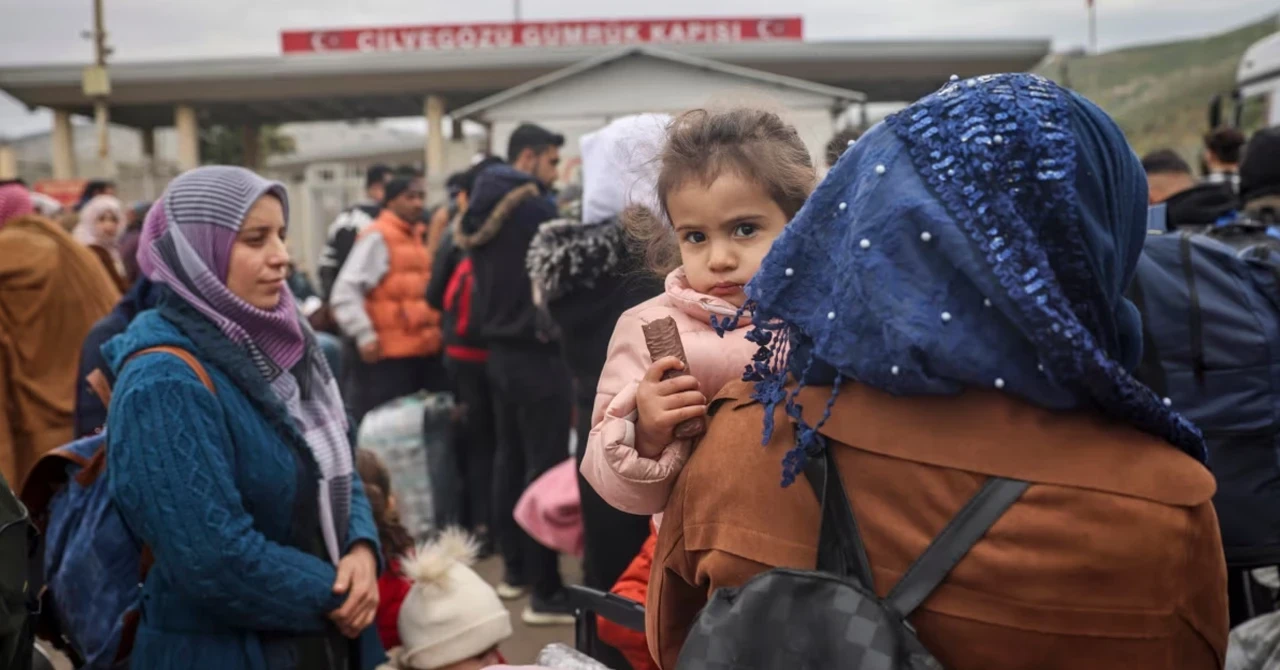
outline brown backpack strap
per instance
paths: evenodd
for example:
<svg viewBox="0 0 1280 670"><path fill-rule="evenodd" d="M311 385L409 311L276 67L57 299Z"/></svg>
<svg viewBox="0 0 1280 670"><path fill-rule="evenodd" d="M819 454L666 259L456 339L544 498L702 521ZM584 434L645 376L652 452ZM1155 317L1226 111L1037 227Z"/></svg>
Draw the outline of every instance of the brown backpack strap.
<svg viewBox="0 0 1280 670"><path fill-rule="evenodd" d="M127 358L125 363L145 354L160 352L168 353L178 357L191 368L205 387L211 392L216 393L213 383L206 370L196 357L186 350L179 347L167 345L161 345L144 349L134 353ZM93 393L103 402L104 406L109 406L112 394L111 385L102 369L95 369L86 376L86 381Z"/></svg>
<svg viewBox="0 0 1280 670"><path fill-rule="evenodd" d="M126 363L149 353L167 353L177 357L190 367L204 386L212 393L217 394L212 380L207 371L194 355L182 348L168 345L161 345L140 350L127 358ZM81 486L88 487L100 476L106 465L106 450L104 444L75 476L76 480ZM86 379L93 391L109 407L111 395L111 389L102 370L94 370Z"/></svg>
<svg viewBox="0 0 1280 670"><path fill-rule="evenodd" d="M193 354L186 350L176 346L162 345L143 349L133 354L128 358L127 362L146 354L163 352L176 356L191 368L203 385L212 393L216 393L212 380L205 368Z"/></svg>
<svg viewBox="0 0 1280 670"><path fill-rule="evenodd" d="M85 378L90 390L100 399L104 406L109 406L111 397L111 389L110 384L104 372L100 369L95 369Z"/></svg>

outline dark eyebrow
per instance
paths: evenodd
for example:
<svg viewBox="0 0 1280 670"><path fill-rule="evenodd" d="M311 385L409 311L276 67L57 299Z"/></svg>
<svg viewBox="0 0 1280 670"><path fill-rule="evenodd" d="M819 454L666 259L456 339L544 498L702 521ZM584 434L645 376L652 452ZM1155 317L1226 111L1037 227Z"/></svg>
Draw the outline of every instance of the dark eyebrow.
<svg viewBox="0 0 1280 670"><path fill-rule="evenodd" d="M721 226L725 228L735 227L745 223L755 223L764 217L760 215L756 214L751 214L733 218L722 223Z"/></svg>
<svg viewBox="0 0 1280 670"><path fill-rule="evenodd" d="M250 236L260 234L270 234L273 227L271 224L267 223L253 224L252 223L242 226L238 236Z"/></svg>

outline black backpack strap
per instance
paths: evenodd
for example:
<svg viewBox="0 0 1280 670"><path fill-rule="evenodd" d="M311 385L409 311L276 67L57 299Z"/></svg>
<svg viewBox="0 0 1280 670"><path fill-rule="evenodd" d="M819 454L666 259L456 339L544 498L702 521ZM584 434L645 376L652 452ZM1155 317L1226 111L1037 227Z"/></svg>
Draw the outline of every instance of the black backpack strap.
<svg viewBox="0 0 1280 670"><path fill-rule="evenodd" d="M866 589L874 590L869 561L852 508L835 464L831 448L823 448L823 456L812 456L807 459L805 475L821 505L822 517L818 548L817 570L858 579Z"/></svg>
<svg viewBox="0 0 1280 670"><path fill-rule="evenodd" d="M1136 276L1131 283L1128 296L1142 316L1142 328L1143 338L1142 357L1135 376L1155 392L1159 397L1166 397L1168 388L1167 377L1162 365L1159 351L1148 315L1142 279Z"/></svg>
<svg viewBox="0 0 1280 670"><path fill-rule="evenodd" d="M1190 300L1189 317L1189 328L1193 373L1199 387L1204 388L1206 370L1203 340L1203 324L1201 304L1197 284L1195 269L1193 263L1192 232L1183 230L1180 237L1180 255Z"/></svg>
<svg viewBox="0 0 1280 670"><path fill-rule="evenodd" d="M907 617L930 596L958 563L1019 498L1031 484L1023 481L992 477L960 511L909 568L884 600L903 618Z"/></svg>

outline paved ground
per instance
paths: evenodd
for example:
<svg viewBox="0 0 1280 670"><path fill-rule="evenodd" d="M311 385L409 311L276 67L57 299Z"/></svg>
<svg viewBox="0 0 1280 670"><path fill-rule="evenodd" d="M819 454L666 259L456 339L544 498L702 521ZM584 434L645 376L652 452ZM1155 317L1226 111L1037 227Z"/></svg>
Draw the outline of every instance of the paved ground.
<svg viewBox="0 0 1280 670"><path fill-rule="evenodd" d="M520 615L527 603L527 599L506 603L511 614L514 631L513 638L502 645L501 649L504 655L511 664L515 665L532 663L541 649L548 644L560 642L573 646L574 630L572 626L545 627L529 627L520 620ZM493 557L477 565L477 572L491 584L496 586L500 582L502 575L501 559L497 557ZM561 564L561 572L567 583L577 584L582 582L580 564L575 560L562 557Z"/></svg>
<svg viewBox="0 0 1280 670"><path fill-rule="evenodd" d="M573 626L545 627L527 627L520 619L520 615L527 603L527 599L506 603L511 614L514 631L513 638L501 646L502 652L509 662L516 665L532 663L541 649L548 644L560 642L573 646ZM493 556L476 566L477 572L491 584L496 586L500 582L502 575L501 559ZM574 559L562 558L561 569L567 583L581 583L581 565ZM55 670L72 670L71 664L64 658L60 656L55 659Z"/></svg>

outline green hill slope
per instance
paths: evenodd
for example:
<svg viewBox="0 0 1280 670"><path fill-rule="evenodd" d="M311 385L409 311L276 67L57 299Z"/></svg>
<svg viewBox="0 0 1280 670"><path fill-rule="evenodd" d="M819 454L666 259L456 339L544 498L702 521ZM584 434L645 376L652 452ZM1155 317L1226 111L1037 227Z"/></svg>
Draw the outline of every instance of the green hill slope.
<svg viewBox="0 0 1280 670"><path fill-rule="evenodd" d="M1095 101L1115 117L1140 155L1155 149L1172 148L1184 154L1195 166L1202 136L1208 125L1208 105L1213 95L1231 91L1240 59L1250 44L1277 31L1276 17L1269 18L1224 34L1204 38L1131 48L1090 56L1052 56L1039 66L1037 73L1066 84ZM1261 120L1260 107L1247 109L1245 126L1256 126Z"/></svg>

